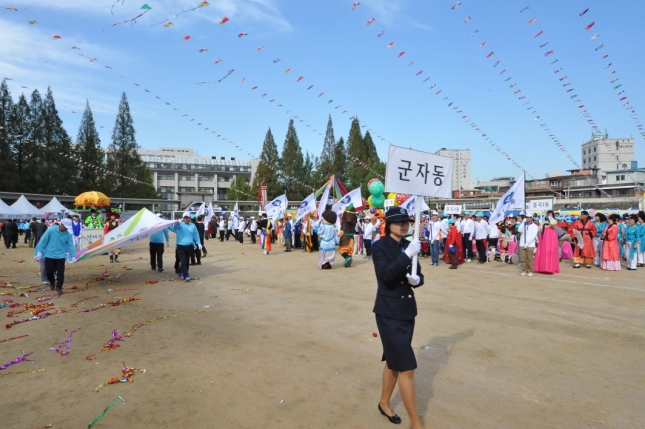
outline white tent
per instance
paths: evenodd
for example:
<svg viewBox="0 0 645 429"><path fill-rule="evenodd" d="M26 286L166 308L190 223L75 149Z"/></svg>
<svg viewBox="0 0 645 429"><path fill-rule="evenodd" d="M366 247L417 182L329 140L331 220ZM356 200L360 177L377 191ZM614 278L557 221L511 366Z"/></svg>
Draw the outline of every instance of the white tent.
<svg viewBox="0 0 645 429"><path fill-rule="evenodd" d="M6 219L11 218L19 218L25 215L17 211L0 199L0 218Z"/></svg>
<svg viewBox="0 0 645 429"><path fill-rule="evenodd" d="M31 204L22 194L21 196L15 203L11 205L11 209L12 208L21 214L24 215L39 217L44 217L44 212Z"/></svg>
<svg viewBox="0 0 645 429"><path fill-rule="evenodd" d="M40 209L44 213L60 213L72 215L76 214L75 212L67 208L61 204L59 200L54 196L51 201Z"/></svg>

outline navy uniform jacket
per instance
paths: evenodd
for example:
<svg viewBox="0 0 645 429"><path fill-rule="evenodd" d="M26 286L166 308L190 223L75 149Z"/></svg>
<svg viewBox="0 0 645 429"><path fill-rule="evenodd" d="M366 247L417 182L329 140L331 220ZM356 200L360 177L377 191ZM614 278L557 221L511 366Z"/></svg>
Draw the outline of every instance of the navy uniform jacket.
<svg viewBox="0 0 645 429"><path fill-rule="evenodd" d="M411 274L411 260L402 250L408 247L409 241L404 239L399 243L388 235L376 241L372 246L372 257L378 284L377 294L373 312L384 317L397 320L413 320L417 314L417 307L413 287L407 281L406 274ZM424 284L424 277L421 273L421 266L417 263L417 274L420 278L420 283L417 287Z"/></svg>

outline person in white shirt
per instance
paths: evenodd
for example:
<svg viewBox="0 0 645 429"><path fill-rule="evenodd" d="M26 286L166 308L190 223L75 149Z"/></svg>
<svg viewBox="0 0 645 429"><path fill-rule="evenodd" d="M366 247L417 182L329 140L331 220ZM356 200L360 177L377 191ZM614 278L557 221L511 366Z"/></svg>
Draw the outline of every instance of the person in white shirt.
<svg viewBox="0 0 645 429"><path fill-rule="evenodd" d="M249 229L251 237L251 242L252 244L256 244L256 240L257 230L258 226L254 216L250 216L250 222Z"/></svg>
<svg viewBox="0 0 645 429"><path fill-rule="evenodd" d="M427 226L428 234L428 240L431 253L432 262L432 266L438 266L439 258L439 234L441 230L441 226L439 221L437 212L432 212L430 221L429 221Z"/></svg>
<svg viewBox="0 0 645 429"><path fill-rule="evenodd" d="M538 234L538 227L533 221L533 213L528 212L524 221L519 227L520 237L519 244L519 248L522 261L522 276L533 276L534 266L533 260Z"/></svg>
<svg viewBox="0 0 645 429"><path fill-rule="evenodd" d="M380 239L380 231L379 226L381 225L381 221L377 217L373 217L372 220L373 229L372 234L372 245L374 245L374 243Z"/></svg>
<svg viewBox="0 0 645 429"><path fill-rule="evenodd" d="M483 212L477 212L475 216L476 220L474 223L474 236L476 243L478 260L479 264L483 264L487 262L486 253L486 246L485 241L488 237L489 232L490 228L489 224L483 218Z"/></svg>
<svg viewBox="0 0 645 429"><path fill-rule="evenodd" d="M239 228L239 218L236 216L232 216L232 222L233 236L236 241L239 240L238 234Z"/></svg>
<svg viewBox="0 0 645 429"><path fill-rule="evenodd" d="M445 244L449 230L450 226L449 225L449 215L445 214L444 214L442 219L440 223L441 238L440 247L440 252L443 253L445 252Z"/></svg>
<svg viewBox="0 0 645 429"><path fill-rule="evenodd" d="M371 252L373 235L374 227L374 223L369 215L366 219L367 221L364 226L363 237L364 246L366 251L366 258L371 260Z"/></svg>
<svg viewBox="0 0 645 429"><path fill-rule="evenodd" d="M474 253L472 249L472 235L474 232L474 221L471 219L469 211L465 211L464 216L461 222L461 231L463 238L464 253L466 258L466 262L471 262L474 257Z"/></svg>
<svg viewBox="0 0 645 429"><path fill-rule="evenodd" d="M219 218L218 226L219 234L219 241L222 242L224 241L224 238L227 227L227 223L221 215Z"/></svg>
<svg viewBox="0 0 645 429"><path fill-rule="evenodd" d="M244 218L240 216L239 220L238 231L238 236L237 238L240 244L244 244L243 243L244 232L246 228L246 222Z"/></svg>
<svg viewBox="0 0 645 429"><path fill-rule="evenodd" d="M494 253L498 246L499 234L499 230L497 224L489 224L490 228L488 236L488 248ZM488 217L484 217L485 220L488 221Z"/></svg>

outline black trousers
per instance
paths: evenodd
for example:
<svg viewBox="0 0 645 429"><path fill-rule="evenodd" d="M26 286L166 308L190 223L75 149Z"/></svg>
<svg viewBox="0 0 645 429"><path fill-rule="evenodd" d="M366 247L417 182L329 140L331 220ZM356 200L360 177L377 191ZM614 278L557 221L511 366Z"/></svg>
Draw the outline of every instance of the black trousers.
<svg viewBox="0 0 645 429"><path fill-rule="evenodd" d="M288 251L290 252L292 248L292 238L290 237L284 237L286 247L286 251Z"/></svg>
<svg viewBox="0 0 645 429"><path fill-rule="evenodd" d="M480 263L486 262L486 248L484 242L484 240L476 240L478 259Z"/></svg>
<svg viewBox="0 0 645 429"><path fill-rule="evenodd" d="M472 249L471 233L465 233L464 232L462 241L464 249L464 256L468 259L474 259L474 253Z"/></svg>
<svg viewBox="0 0 645 429"><path fill-rule="evenodd" d="M189 262L194 250L192 245L177 245L177 251L179 258L180 262L179 271L185 277L189 277Z"/></svg>
<svg viewBox="0 0 645 429"><path fill-rule="evenodd" d="M488 238L487 241L489 247L492 247L497 248L498 242L498 238Z"/></svg>
<svg viewBox="0 0 645 429"><path fill-rule="evenodd" d="M302 247L301 244L301 238L300 234L296 234L294 240L294 248L299 249Z"/></svg>
<svg viewBox="0 0 645 429"><path fill-rule="evenodd" d="M227 242L228 241L232 234L232 229L227 229L226 238Z"/></svg>
<svg viewBox="0 0 645 429"><path fill-rule="evenodd" d="M366 251L366 255L367 257L371 257L372 253L372 240L368 239L366 239L362 242L364 242L364 246Z"/></svg>
<svg viewBox="0 0 645 429"><path fill-rule="evenodd" d="M319 251L319 238L317 233L312 233L312 251Z"/></svg>
<svg viewBox="0 0 645 429"><path fill-rule="evenodd" d="M191 255L191 264L193 264L197 263L201 264L202 250L198 249L194 249Z"/></svg>
<svg viewBox="0 0 645 429"><path fill-rule="evenodd" d="M163 267L163 258L162 256L164 252L164 243L153 243L149 243L150 247L150 263L152 270L157 268L162 269Z"/></svg>
<svg viewBox="0 0 645 429"><path fill-rule="evenodd" d="M45 258L45 272L48 280L51 285L55 285L56 290L62 290L64 279L65 263L65 259L59 259Z"/></svg>
<svg viewBox="0 0 645 429"><path fill-rule="evenodd" d="M219 241L222 242L224 241L225 234L225 230L219 230Z"/></svg>
<svg viewBox="0 0 645 429"><path fill-rule="evenodd" d="M28 230L23 231L25 232L24 244L27 244L30 240L31 236L31 232L32 231Z"/></svg>
<svg viewBox="0 0 645 429"><path fill-rule="evenodd" d="M237 240L241 243L243 244L244 236L244 231L240 230L238 230L238 235Z"/></svg>
<svg viewBox="0 0 645 429"><path fill-rule="evenodd" d="M16 248L16 246L18 239L18 235L9 235L5 234L4 237L6 249L11 247Z"/></svg>
<svg viewBox="0 0 645 429"><path fill-rule="evenodd" d="M256 242L257 231L252 231L250 232L251 236L251 241L254 245Z"/></svg>

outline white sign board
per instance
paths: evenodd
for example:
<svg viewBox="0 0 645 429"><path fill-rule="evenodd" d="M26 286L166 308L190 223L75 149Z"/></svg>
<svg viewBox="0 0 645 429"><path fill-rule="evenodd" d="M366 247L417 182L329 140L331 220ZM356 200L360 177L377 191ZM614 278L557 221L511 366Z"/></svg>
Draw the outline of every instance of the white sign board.
<svg viewBox="0 0 645 429"><path fill-rule="evenodd" d="M462 210L462 206L460 205L445 205L443 212L445 214L450 214L448 215L457 214L461 214Z"/></svg>
<svg viewBox="0 0 645 429"><path fill-rule="evenodd" d="M553 199L542 199L540 200L533 200L526 203L526 210L534 212L537 211L545 212L549 210L553 210Z"/></svg>
<svg viewBox="0 0 645 429"><path fill-rule="evenodd" d="M385 199L384 204L384 210L386 210L389 208L394 206L395 204L395 200L393 199Z"/></svg>
<svg viewBox="0 0 645 429"><path fill-rule="evenodd" d="M441 198L452 198L453 159L420 151L389 145L385 184L385 191L390 192Z"/></svg>

